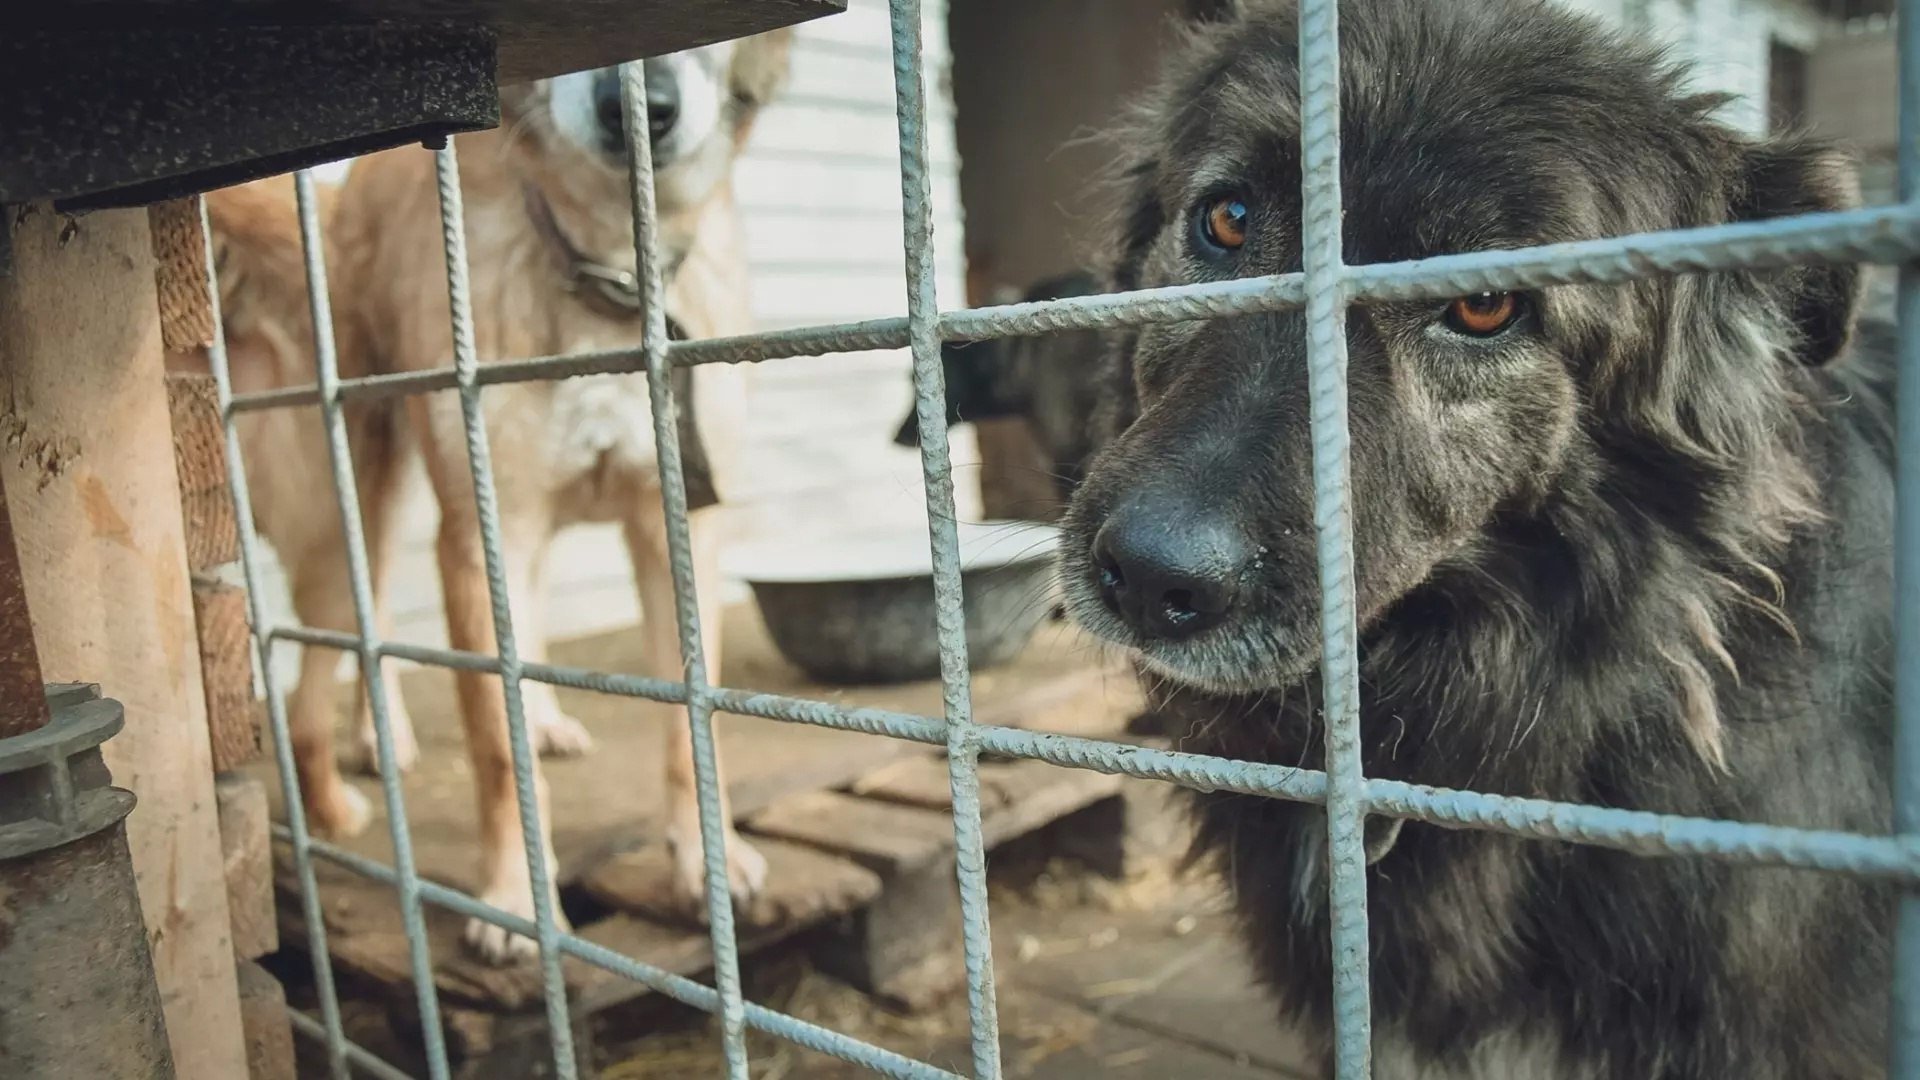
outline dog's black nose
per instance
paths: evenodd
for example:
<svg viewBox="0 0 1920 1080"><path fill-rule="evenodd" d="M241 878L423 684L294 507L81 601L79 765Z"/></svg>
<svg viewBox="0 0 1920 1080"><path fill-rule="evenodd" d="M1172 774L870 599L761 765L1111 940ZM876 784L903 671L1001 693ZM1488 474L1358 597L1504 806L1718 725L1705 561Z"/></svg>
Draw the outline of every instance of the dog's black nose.
<svg viewBox="0 0 1920 1080"><path fill-rule="evenodd" d="M681 103L678 83L671 69L662 64L649 64L646 70L645 86L650 138L656 144L673 130L679 117Z"/></svg>
<svg viewBox="0 0 1920 1080"><path fill-rule="evenodd" d="M606 68L593 73L593 104L601 142L609 152L616 153L624 151L626 147L622 112L621 79L618 68Z"/></svg>
<svg viewBox="0 0 1920 1080"><path fill-rule="evenodd" d="M1152 638L1172 640L1190 637L1221 623L1230 614L1241 591L1242 580L1253 559L1252 546L1242 531L1223 518L1185 506L1136 503L1118 510L1099 531L1093 545L1094 569L1104 602L1138 632Z"/></svg>

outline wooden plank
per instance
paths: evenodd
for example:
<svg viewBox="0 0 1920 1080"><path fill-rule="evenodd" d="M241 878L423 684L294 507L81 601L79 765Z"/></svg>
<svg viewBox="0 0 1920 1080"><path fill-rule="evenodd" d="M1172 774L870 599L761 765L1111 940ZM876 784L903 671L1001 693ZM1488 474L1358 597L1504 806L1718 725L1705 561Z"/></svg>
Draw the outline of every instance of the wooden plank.
<svg viewBox="0 0 1920 1080"><path fill-rule="evenodd" d="M836 922L814 952L815 962L824 970L881 999L887 1006L916 1013L938 1002L965 980L954 865L950 855L889 878L881 897L849 918Z"/></svg>
<svg viewBox="0 0 1920 1080"><path fill-rule="evenodd" d="M1040 761L983 762L979 768L983 823L1003 839L1017 836L1058 816L1118 790L1121 777L1059 767ZM931 810L950 811L952 803L948 765L945 756L935 755L896 762L852 784L848 792L866 799Z"/></svg>
<svg viewBox="0 0 1920 1080"><path fill-rule="evenodd" d="M199 573L239 559L238 526L228 480L224 433L215 380L211 375L195 372L169 372L165 377L173 443L173 457L179 490L189 570Z"/></svg>
<svg viewBox="0 0 1920 1080"><path fill-rule="evenodd" d="M1137 678L1122 665L1074 668L1053 679L1035 683L1017 693L975 709L979 723L1090 738L1113 740L1124 735L1128 721L1145 707L1145 699Z"/></svg>
<svg viewBox="0 0 1920 1080"><path fill-rule="evenodd" d="M192 654L195 635L163 367L151 239L145 211L103 211L74 220L38 207L11 211L13 270L0 278L0 375L7 384L0 415L5 451L0 457L44 677L55 682L98 682L125 707L125 729L102 748L116 783L134 791L139 802L126 827L176 1067L182 1077L242 1076L245 1062L200 669Z"/></svg>
<svg viewBox="0 0 1920 1080"><path fill-rule="evenodd" d="M273 859L266 785L258 779L227 773L216 778L215 793L222 846L234 952L242 960L256 959L279 950L278 926L275 911Z"/></svg>
<svg viewBox="0 0 1920 1080"><path fill-rule="evenodd" d="M750 833L801 842L854 859L888 877L915 870L950 853L954 843L951 813L924 805L933 801L931 774L936 767L944 777L945 760L934 758L892 768L899 785L923 805L832 791L816 791L790 796L753 815L745 824ZM983 763L979 766L983 835L989 848L1027 833L1119 790L1121 777L1084 770L1064 768L1037 761Z"/></svg>
<svg viewBox="0 0 1920 1080"><path fill-rule="evenodd" d="M786 798L749 817L744 826L753 834L799 842L851 858L888 878L918 869L948 854L954 845L951 818L947 814L858 797L834 791L811 791Z"/></svg>
<svg viewBox="0 0 1920 1080"><path fill-rule="evenodd" d="M242 960L238 965L237 976L247 1057L245 1077L249 1080L297 1080L292 1033L284 989L281 983L257 963Z"/></svg>
<svg viewBox="0 0 1920 1080"><path fill-rule="evenodd" d="M985 844L990 848L1024 835L1099 800L1118 793L1123 779L1119 776L1059 767L1038 760L987 764L980 765L984 804L982 826Z"/></svg>
<svg viewBox="0 0 1920 1080"><path fill-rule="evenodd" d="M894 762L853 782L847 789L853 795L932 810L948 810L952 805L950 776L945 755L927 754Z"/></svg>
<svg viewBox="0 0 1920 1080"><path fill-rule="evenodd" d="M156 266L156 289L159 305L163 347L169 352L196 352L212 345L215 333L211 283L207 269L200 197L196 196L153 204L147 208Z"/></svg>
<svg viewBox="0 0 1920 1080"><path fill-rule="evenodd" d="M879 876L851 861L795 844L770 841L756 846L768 860L767 887L748 909L736 909L736 918L743 927L782 927L791 932L870 901L881 889ZM589 895L614 908L661 921L683 921L685 914L674 901L671 879L673 864L665 844L654 843L616 856L584 875L579 883Z"/></svg>
<svg viewBox="0 0 1920 1080"><path fill-rule="evenodd" d="M241 586L195 577L191 585L195 623L206 708L212 766L216 772L226 772L260 759L262 752L260 704L254 696L252 654L246 593Z"/></svg>

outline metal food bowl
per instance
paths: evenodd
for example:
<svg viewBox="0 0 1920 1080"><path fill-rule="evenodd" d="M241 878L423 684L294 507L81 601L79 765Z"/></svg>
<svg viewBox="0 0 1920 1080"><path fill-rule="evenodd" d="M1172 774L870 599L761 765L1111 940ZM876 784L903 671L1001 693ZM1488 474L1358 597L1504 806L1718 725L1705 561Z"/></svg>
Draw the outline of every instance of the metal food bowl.
<svg viewBox="0 0 1920 1080"><path fill-rule="evenodd" d="M725 568L729 576L748 583L777 650L816 681L849 686L896 683L937 677L940 671L929 544L924 526L904 527L753 546L730 552ZM970 658L976 669L1004 663L1018 654L1053 607L1053 568L1057 529L1036 523L1003 521L959 525L966 632Z"/></svg>

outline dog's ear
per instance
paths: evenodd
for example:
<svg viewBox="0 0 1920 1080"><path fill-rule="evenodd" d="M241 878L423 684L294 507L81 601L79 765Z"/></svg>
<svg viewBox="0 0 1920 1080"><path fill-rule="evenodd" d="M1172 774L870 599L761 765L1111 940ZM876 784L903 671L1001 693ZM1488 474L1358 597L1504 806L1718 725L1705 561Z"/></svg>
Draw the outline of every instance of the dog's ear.
<svg viewBox="0 0 1920 1080"><path fill-rule="evenodd" d="M784 87L789 76L792 34L791 28L782 28L743 39L738 43L729 64L728 91L734 102L734 139L737 147L744 147L761 112Z"/></svg>
<svg viewBox="0 0 1920 1080"><path fill-rule="evenodd" d="M789 74L792 36L791 28L783 28L750 37L739 42L734 53L729 74L729 88L736 98L753 107L764 106L783 88Z"/></svg>
<svg viewBox="0 0 1920 1080"><path fill-rule="evenodd" d="M1857 169L1849 154L1815 141L1788 137L1764 141L1745 148L1741 175L1731 204L1734 220L1752 221L1810 213L1853 209L1861 205ZM1810 367L1825 364L1840 355L1849 343L1854 327L1860 289L1859 266L1846 263L1827 266L1804 266L1776 272L1766 278L1789 313L1800 337L1797 357Z"/></svg>
<svg viewBox="0 0 1920 1080"><path fill-rule="evenodd" d="M910 407L893 440L896 445L909 448L914 448L918 446L919 438L919 428L917 411Z"/></svg>
<svg viewBox="0 0 1920 1080"><path fill-rule="evenodd" d="M997 415L982 383L981 367L988 343L942 341L941 346L942 373L945 384L945 406L948 427L967 421ZM895 444L906 447L918 446L920 432L916 407L911 406L894 437ZM975 347L973 354L967 351L970 345Z"/></svg>

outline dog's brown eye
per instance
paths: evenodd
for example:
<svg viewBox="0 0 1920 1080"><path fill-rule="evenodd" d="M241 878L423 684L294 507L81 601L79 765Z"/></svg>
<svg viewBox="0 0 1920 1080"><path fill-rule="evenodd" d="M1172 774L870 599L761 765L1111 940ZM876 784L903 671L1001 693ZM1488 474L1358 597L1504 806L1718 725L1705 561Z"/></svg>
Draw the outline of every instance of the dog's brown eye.
<svg viewBox="0 0 1920 1080"><path fill-rule="evenodd" d="M1220 197L1204 205L1201 226L1205 240L1214 247L1228 251L1239 250L1246 243L1249 212L1246 206L1240 199L1232 197Z"/></svg>
<svg viewBox="0 0 1920 1080"><path fill-rule="evenodd" d="M1456 299L1449 304L1445 316L1445 322L1449 329L1468 336L1487 337L1499 333L1514 322L1521 310L1520 301L1514 293L1484 293Z"/></svg>

